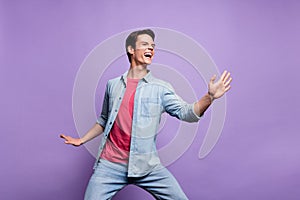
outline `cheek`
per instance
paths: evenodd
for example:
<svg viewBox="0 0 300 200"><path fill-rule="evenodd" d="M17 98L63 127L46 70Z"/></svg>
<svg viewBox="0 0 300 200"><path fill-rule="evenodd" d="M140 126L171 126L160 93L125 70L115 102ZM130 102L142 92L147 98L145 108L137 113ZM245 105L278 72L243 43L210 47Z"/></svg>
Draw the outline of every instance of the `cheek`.
<svg viewBox="0 0 300 200"><path fill-rule="evenodd" d="M138 50L135 52L137 58L138 57L143 57L144 55L144 51L142 50Z"/></svg>

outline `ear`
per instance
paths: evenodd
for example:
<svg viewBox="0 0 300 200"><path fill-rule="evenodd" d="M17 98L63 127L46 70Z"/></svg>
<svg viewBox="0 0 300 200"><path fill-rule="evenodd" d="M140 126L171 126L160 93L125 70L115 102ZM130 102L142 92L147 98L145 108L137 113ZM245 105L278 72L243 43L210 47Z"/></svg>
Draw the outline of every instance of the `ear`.
<svg viewBox="0 0 300 200"><path fill-rule="evenodd" d="M134 49L130 44L127 48L127 52L131 54L134 54Z"/></svg>

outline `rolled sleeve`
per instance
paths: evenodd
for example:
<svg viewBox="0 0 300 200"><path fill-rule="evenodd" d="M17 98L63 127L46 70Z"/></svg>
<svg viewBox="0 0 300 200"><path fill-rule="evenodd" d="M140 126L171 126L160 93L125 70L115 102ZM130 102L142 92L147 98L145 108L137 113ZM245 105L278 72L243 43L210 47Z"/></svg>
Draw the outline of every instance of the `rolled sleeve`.
<svg viewBox="0 0 300 200"><path fill-rule="evenodd" d="M107 126L106 125L106 122L108 121L104 120L101 116L99 116L96 122L98 124L102 126L103 127Z"/></svg>
<svg viewBox="0 0 300 200"><path fill-rule="evenodd" d="M101 114L99 116L97 119L96 123L102 126L103 127L105 127L107 122L109 111L109 102L108 87L108 83L106 86L106 89L103 101Z"/></svg>
<svg viewBox="0 0 300 200"><path fill-rule="evenodd" d="M172 116L173 116L183 121L190 122L198 122L201 117L202 116L197 116L197 115L194 110L194 105L195 103L190 104L186 102L180 97L175 93L174 89L170 86L166 89L166 90L163 97L163 101L164 107L166 112Z"/></svg>

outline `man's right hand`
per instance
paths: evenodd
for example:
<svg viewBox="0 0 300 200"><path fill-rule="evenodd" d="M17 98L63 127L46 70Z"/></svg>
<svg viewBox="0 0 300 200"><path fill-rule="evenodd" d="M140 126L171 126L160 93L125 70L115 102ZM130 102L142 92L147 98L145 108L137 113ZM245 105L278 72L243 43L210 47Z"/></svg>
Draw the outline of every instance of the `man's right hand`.
<svg viewBox="0 0 300 200"><path fill-rule="evenodd" d="M59 136L65 140L65 144L70 144L75 146L79 146L84 143L82 141L80 138L72 138L71 136L67 136L63 134L62 134Z"/></svg>

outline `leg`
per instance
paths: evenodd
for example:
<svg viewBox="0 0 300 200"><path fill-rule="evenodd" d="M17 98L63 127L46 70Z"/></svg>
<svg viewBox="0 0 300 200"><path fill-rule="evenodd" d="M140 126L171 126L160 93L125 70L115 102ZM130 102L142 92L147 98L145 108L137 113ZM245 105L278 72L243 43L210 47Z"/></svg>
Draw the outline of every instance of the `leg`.
<svg viewBox="0 0 300 200"><path fill-rule="evenodd" d="M102 159L102 162L99 162L97 167L95 169L93 174L90 179L89 183L86 190L84 199L87 200L106 200L110 199L119 191L128 184L127 181L127 176L126 172L124 172L115 168L110 167L107 160L105 163ZM115 165L117 164L113 164L111 165Z"/></svg>
<svg viewBox="0 0 300 200"><path fill-rule="evenodd" d="M182 190L180 186L172 174L165 168L157 170L156 170L144 177L135 179L133 183L151 193L156 199L165 200L186 200L188 199Z"/></svg>

